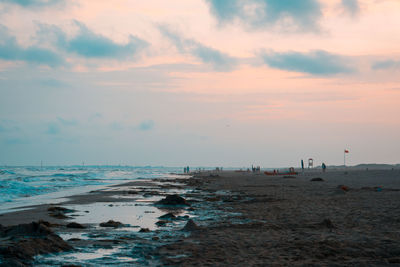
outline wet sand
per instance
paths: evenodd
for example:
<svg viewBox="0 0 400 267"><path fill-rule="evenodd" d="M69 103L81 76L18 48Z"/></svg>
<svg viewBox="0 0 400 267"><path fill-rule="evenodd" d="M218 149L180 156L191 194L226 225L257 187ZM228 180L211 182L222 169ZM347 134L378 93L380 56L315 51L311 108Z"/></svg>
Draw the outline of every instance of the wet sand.
<svg viewBox="0 0 400 267"><path fill-rule="evenodd" d="M163 264L168 265L191 266L257 266L328 265L335 266L400 264L400 170L372 170L368 171L352 170L338 170L325 173L314 171L292 177L276 176L268 176L261 174L226 172L218 173L218 177L211 177L206 174L197 174L189 183L210 194L223 189L232 193L208 199L210 209L225 211L235 211L241 215L216 222L211 221L181 241L163 246L159 250ZM323 181L310 182L311 178L322 178Z"/></svg>
<svg viewBox="0 0 400 267"><path fill-rule="evenodd" d="M61 266L65 265L84 266L95 266L114 265L118 266L135 265L159 265L158 256L151 255L157 246L171 242L180 237L183 233L171 234L174 230L182 229L189 217L188 212L189 207L158 207L154 203L168 195L185 192L184 184L180 183L181 179L153 179L151 180L136 180L123 184L110 186L84 194L67 197L63 197L64 201L53 204L46 204L24 207L24 210L12 211L0 215L0 266ZM60 253L56 253L44 246L34 247L42 240L50 239L54 239L66 248L73 248ZM159 217L172 211L175 217L161 222ZM68 243L61 242L60 237ZM116 221L110 224L109 220Z"/></svg>

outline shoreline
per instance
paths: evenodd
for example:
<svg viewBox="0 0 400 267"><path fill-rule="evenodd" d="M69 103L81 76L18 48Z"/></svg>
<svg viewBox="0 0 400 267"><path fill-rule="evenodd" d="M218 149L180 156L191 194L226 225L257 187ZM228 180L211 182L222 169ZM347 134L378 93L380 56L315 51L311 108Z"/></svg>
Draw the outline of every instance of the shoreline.
<svg viewBox="0 0 400 267"><path fill-rule="evenodd" d="M119 262L127 264L141 262L145 264L157 261L155 257L145 258L146 254L159 243L158 239L171 240L181 235L170 235L169 231L177 228L181 229L190 216L186 207L172 210L176 217L173 221L161 225L155 224L160 221L159 217L169 212L168 207L165 209L154 206L155 202L170 194L179 193L186 191L180 181L187 178L185 175L180 178L158 178L137 180L106 186L102 189L92 191L84 194L71 196L64 201L53 204L44 204L27 207L23 210L5 213L0 215L0 240L8 240L0 245L0 266L16 265L27 266L33 265L50 266L66 264L92 266L109 264ZM18 251L18 246L37 240L47 239L53 233L60 237L73 249L69 251L53 254L54 251L40 248L30 257L30 252L36 249L33 247L24 248L28 255L26 260L24 255L25 251ZM50 228L45 231L49 234L36 239L40 233L34 232L24 233L24 238L20 238L18 232L26 228L37 228L38 223L40 228ZM133 243L143 245L147 252L140 251L133 253L128 251ZM15 255L7 255L9 247L19 252ZM7 232L17 233L10 236Z"/></svg>

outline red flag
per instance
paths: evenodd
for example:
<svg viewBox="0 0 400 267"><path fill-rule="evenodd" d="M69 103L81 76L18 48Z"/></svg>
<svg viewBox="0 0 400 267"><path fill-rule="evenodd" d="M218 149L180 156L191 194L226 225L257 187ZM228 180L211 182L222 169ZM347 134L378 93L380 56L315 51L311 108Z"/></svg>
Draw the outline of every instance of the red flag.
<svg viewBox="0 0 400 267"><path fill-rule="evenodd" d="M344 152L345 153L349 153L349 150L345 149Z"/></svg>

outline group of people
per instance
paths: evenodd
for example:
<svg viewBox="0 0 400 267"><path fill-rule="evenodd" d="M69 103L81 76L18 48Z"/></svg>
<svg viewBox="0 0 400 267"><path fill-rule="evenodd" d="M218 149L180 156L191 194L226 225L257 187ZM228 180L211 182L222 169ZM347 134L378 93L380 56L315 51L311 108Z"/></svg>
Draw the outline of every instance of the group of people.
<svg viewBox="0 0 400 267"><path fill-rule="evenodd" d="M252 172L255 173L260 173L261 169L260 165L259 167L258 165L257 167L252 165Z"/></svg>
<svg viewBox="0 0 400 267"><path fill-rule="evenodd" d="M189 166L185 167L184 168L184 172L185 174L190 172L190 170Z"/></svg>

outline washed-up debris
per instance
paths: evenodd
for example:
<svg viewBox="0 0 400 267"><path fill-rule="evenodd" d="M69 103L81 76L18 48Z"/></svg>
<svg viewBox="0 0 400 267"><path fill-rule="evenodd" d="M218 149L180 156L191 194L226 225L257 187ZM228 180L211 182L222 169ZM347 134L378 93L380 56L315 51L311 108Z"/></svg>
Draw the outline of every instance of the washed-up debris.
<svg viewBox="0 0 400 267"><path fill-rule="evenodd" d="M320 177L315 177L317 178L312 178L310 181L314 182L317 181L321 182L325 180L324 179Z"/></svg>
<svg viewBox="0 0 400 267"><path fill-rule="evenodd" d="M169 213L165 214L159 217L159 219L170 220L176 219L176 216L172 213Z"/></svg>
<svg viewBox="0 0 400 267"><path fill-rule="evenodd" d="M72 250L72 247L56 234L43 222L33 222L29 224L21 224L13 226L4 227L0 225L0 237L2 240L0 243L0 257L2 260L2 266L30 266L34 256L41 254L53 253Z"/></svg>
<svg viewBox="0 0 400 267"><path fill-rule="evenodd" d="M100 226L103 227L113 227L115 228L123 226L123 224L122 223L117 221L110 220L107 222L100 223Z"/></svg>
<svg viewBox="0 0 400 267"><path fill-rule="evenodd" d="M87 228L83 225L75 222L72 222L68 224L65 226L68 228L82 229L84 229Z"/></svg>
<svg viewBox="0 0 400 267"><path fill-rule="evenodd" d="M199 229L199 228L195 222L192 219L188 220L188 221L182 230L185 231L195 231Z"/></svg>
<svg viewBox="0 0 400 267"><path fill-rule="evenodd" d="M338 187L337 188L342 190L346 192L350 190L350 188L348 186L344 185L338 185Z"/></svg>
<svg viewBox="0 0 400 267"><path fill-rule="evenodd" d="M158 205L167 205L176 206L180 206L184 205L185 206L189 206L189 203L182 197L176 194L172 195L165 196L167 197L159 201L155 203Z"/></svg>

